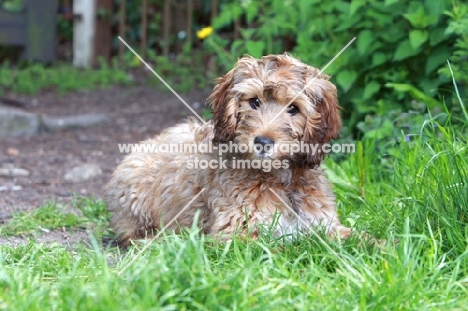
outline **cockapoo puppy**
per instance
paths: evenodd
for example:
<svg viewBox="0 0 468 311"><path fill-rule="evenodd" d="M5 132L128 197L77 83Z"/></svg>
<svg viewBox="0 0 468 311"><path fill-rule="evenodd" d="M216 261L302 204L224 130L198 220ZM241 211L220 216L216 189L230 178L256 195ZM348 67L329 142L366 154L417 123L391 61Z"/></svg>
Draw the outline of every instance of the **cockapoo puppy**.
<svg viewBox="0 0 468 311"><path fill-rule="evenodd" d="M287 54L270 55L257 59L247 56L241 58L230 72L221 77L207 101L213 109L213 119L205 124L191 120L167 129L158 136L141 143L154 149L134 152L125 157L114 173L105 190L105 200L112 215L111 226L123 245L128 245L131 240L149 237L165 227L175 231L192 225L198 212L198 224L205 234L223 235L242 234L254 237L258 235L259 225L266 225L278 236L291 236L307 234L309 230L324 230L328 236L346 238L352 231L343 226L338 219L334 197L322 170L318 168L325 155L321 147L337 137L341 126L336 88L326 75ZM167 145L177 145L177 150L168 150ZM204 146L203 150L193 146Z"/></svg>

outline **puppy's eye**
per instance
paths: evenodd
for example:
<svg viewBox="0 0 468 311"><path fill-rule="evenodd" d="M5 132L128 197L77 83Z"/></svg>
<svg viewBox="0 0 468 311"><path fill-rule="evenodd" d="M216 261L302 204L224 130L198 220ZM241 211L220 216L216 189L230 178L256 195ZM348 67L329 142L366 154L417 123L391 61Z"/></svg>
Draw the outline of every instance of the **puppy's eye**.
<svg viewBox="0 0 468 311"><path fill-rule="evenodd" d="M291 105L287 108L287 112L292 115L296 115L299 111L298 107L295 105Z"/></svg>
<svg viewBox="0 0 468 311"><path fill-rule="evenodd" d="M255 110L260 106L260 100L257 98L251 98L250 100L249 98L249 103L251 107Z"/></svg>

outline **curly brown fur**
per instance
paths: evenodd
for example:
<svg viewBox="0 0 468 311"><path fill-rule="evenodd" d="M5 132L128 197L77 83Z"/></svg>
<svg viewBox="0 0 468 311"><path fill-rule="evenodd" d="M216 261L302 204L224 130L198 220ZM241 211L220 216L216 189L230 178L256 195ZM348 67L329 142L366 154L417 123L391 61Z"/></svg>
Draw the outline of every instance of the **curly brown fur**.
<svg viewBox="0 0 468 311"><path fill-rule="evenodd" d="M337 217L335 200L327 180L319 166L324 157L325 153L294 153L274 151L268 153L246 152L233 152L226 155L224 159L265 160L287 160L290 166L266 172L260 169L236 169L232 167L217 169L194 169L187 165L189 158L194 156L208 161L219 159L217 153L133 153L127 156L117 168L105 191L105 200L112 214L111 225L123 244L128 244L130 240L143 238L159 230L168 223L205 187L205 191L169 227L174 230L192 225L198 211L199 224L206 234L257 234L256 225L273 225L276 235L304 233L321 225L330 236L349 237L350 229L341 225ZM238 144L252 144L258 137L291 145L302 143L324 144L338 136L341 125L336 89L327 76L287 54L270 55L257 59L247 56L240 59L232 70L220 78L208 100L213 109L213 120L204 125L191 120L167 129L158 136L143 143L156 145L176 143L197 144L212 142L216 145L232 142ZM280 201L273 191L292 207L307 225L297 219ZM297 95L293 102L287 109L282 109ZM280 213L277 223L273 224L276 213ZM248 233L246 228L254 229Z"/></svg>

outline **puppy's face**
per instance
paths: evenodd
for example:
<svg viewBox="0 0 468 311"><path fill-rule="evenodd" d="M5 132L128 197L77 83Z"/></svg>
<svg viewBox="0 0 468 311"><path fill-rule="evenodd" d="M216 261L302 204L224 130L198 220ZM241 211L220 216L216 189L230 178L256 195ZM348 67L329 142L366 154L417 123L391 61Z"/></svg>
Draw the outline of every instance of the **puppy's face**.
<svg viewBox="0 0 468 311"><path fill-rule="evenodd" d="M318 70L303 63L287 54L271 55L257 59L247 56L240 59L232 70L218 80L218 84L208 99L212 106L215 136L214 144L233 142L254 147L238 156L250 159L288 159L295 167L313 168L319 165L324 156L324 153L309 151L292 147L306 144L320 146L338 136L341 124L335 86L328 81L328 76L320 74Z"/></svg>

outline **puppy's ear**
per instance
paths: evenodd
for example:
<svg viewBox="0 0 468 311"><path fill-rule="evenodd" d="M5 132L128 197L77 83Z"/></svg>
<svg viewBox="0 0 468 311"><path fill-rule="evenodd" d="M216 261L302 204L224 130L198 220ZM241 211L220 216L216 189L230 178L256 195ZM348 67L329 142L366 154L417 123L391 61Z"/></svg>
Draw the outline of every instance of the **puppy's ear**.
<svg viewBox="0 0 468 311"><path fill-rule="evenodd" d="M316 74L311 74L307 80L310 84L305 92L313 105L313 108L307 117L307 122L304 134L304 141L308 141L322 144L330 141L333 139L338 137L342 124L339 111L340 109L337 97L337 91L335 85L328 81L329 77L323 74L318 77L314 78ZM309 72L318 73L318 70L310 67Z"/></svg>
<svg viewBox="0 0 468 311"><path fill-rule="evenodd" d="M308 114L306 127L305 127L303 140L307 143L317 144L321 146L338 137L342 124L341 118L339 112L340 108L338 103L336 86L329 81L328 82L329 77L323 74L322 74L313 81L307 89L306 93L314 105L314 112ZM325 154L317 152L316 153L307 155L307 162L305 166L312 168L313 167L317 167L324 158ZM316 74L319 71L310 67ZM313 78L315 74L310 77Z"/></svg>
<svg viewBox="0 0 468 311"><path fill-rule="evenodd" d="M217 84L211 94L208 98L207 101L211 106L213 110L214 136L213 142L216 144L230 141L234 138L237 121L237 113L238 107L233 97L230 93L233 86L233 69L224 76L217 79Z"/></svg>

